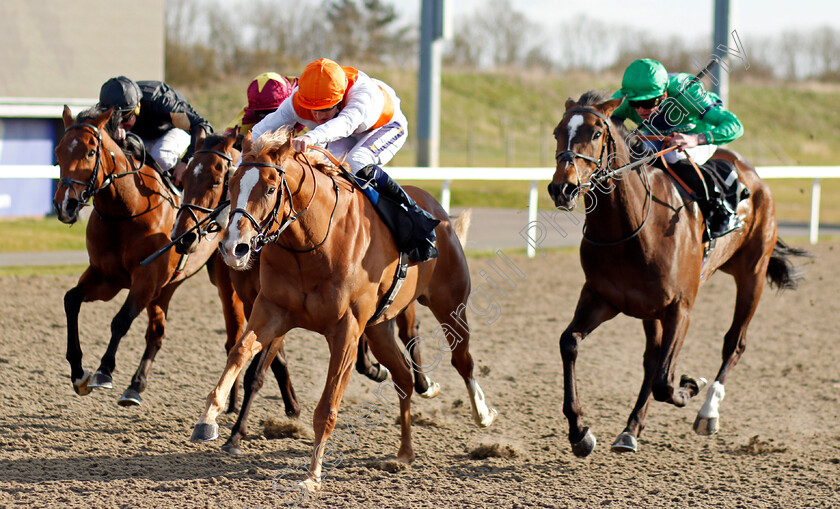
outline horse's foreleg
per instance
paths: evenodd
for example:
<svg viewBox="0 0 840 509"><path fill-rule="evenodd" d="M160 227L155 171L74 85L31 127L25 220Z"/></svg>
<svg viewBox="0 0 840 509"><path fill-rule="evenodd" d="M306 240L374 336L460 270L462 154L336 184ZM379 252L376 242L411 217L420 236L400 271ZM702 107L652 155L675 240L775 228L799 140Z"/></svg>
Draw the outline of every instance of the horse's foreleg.
<svg viewBox="0 0 840 509"><path fill-rule="evenodd" d="M656 370L660 349L662 333L662 323L658 320L644 320L643 324L646 337L646 345L643 362L644 368L644 375L640 392L635 405L628 419L626 427L613 444L611 449L615 452L636 452L638 447L637 439L644 428L644 423L652 392L652 383Z"/></svg>
<svg viewBox="0 0 840 509"><path fill-rule="evenodd" d="M88 395L93 388L89 384L91 373L82 366L83 353L80 344L78 319L82 302L96 300L110 300L120 290L108 283L89 267L81 276L77 285L66 293L64 299L64 305L67 324L67 345L66 358L71 368L71 381L75 392L80 395Z"/></svg>
<svg viewBox="0 0 840 509"><path fill-rule="evenodd" d="M264 384L267 359L272 358L276 359L274 354L282 343L284 338L278 338L273 342L271 347L263 349L252 361L244 376L244 393L242 406L236 422L233 427L229 438L221 449L233 455L241 455L241 438L247 436L248 426L248 418L252 404L257 394Z"/></svg>
<svg viewBox="0 0 840 509"><path fill-rule="evenodd" d="M206 441L218 438L218 426L215 419L222 412L232 386L237 382L239 374L247 362L269 344L273 339L284 335L290 327L289 323L282 311L270 303L258 297L254 307L245 331L229 353L224 370L214 389L207 395L205 410L196 423L191 439L194 442Z"/></svg>
<svg viewBox="0 0 840 509"><path fill-rule="evenodd" d="M286 415L290 417L298 417L300 413L300 406L297 400L290 376L284 348L284 342L283 340L277 353L271 361L270 366L280 389L284 404Z"/></svg>
<svg viewBox="0 0 840 509"><path fill-rule="evenodd" d="M582 410L577 392L575 368L580 342L600 324L616 316L618 311L600 298L585 285L580 295L572 321L560 336L560 348L563 365L564 387L564 399L563 412L569 423L569 433L568 437L571 443L573 452L577 457L584 457L590 455L596 444L596 438L589 428L583 425L581 417Z"/></svg>
<svg viewBox="0 0 840 509"><path fill-rule="evenodd" d="M166 317L171 298L181 281L166 286L161 291L160 295L147 306L148 323L145 335L146 347L138 367L133 376L129 385L117 402L122 406L133 406L141 404L140 393L145 390L147 382L156 354L160 350L165 334Z"/></svg>
<svg viewBox="0 0 840 509"><path fill-rule="evenodd" d="M725 395L724 384L730 369L737 364L746 347L746 331L757 307L765 284L763 275L766 269L766 262L765 269L758 267L750 271L744 271L745 275L734 273L737 287L735 311L732 324L724 337L724 342L722 352L722 364L714 382L708 388L704 404L699 411L693 426L696 433L703 435L710 435L716 433L719 429L719 406Z"/></svg>
<svg viewBox="0 0 840 509"><path fill-rule="evenodd" d="M326 338L329 344L330 358L324 390L313 414L314 448L307 477L301 484L309 491L314 491L320 489L322 478L322 468L326 451L330 448L328 440L335 427L342 398L352 373L353 363L362 329L361 325L349 316L340 322Z"/></svg>
<svg viewBox="0 0 840 509"><path fill-rule="evenodd" d="M222 306L225 323L226 335L225 351L228 353L239 337L244 327L246 320L243 302L235 291L230 274L230 270L224 263L217 251L208 262L208 271L211 281L217 288ZM239 383L236 383L231 389L227 413L235 413L239 411L237 404Z"/></svg>

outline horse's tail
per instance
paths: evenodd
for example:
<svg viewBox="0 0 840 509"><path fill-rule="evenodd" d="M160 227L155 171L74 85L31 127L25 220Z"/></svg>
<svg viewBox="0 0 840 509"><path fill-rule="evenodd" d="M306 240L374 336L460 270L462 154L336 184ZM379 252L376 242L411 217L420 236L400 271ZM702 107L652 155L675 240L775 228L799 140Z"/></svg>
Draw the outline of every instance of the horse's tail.
<svg viewBox="0 0 840 509"><path fill-rule="evenodd" d="M797 256L813 258L813 254L805 250L791 247L778 238L769 261L766 276L771 287L776 287L779 291L788 289L795 290L804 277L800 268L794 266L789 257Z"/></svg>
<svg viewBox="0 0 840 509"><path fill-rule="evenodd" d="M466 209L458 216L456 220L452 222L453 231L454 231L463 249L466 246L467 234L471 221L471 209Z"/></svg>

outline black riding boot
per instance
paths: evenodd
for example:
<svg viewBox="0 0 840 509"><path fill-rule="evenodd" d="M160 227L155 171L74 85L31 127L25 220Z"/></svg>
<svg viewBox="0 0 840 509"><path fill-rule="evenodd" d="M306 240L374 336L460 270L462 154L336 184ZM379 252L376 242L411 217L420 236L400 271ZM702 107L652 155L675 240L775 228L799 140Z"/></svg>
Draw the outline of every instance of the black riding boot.
<svg viewBox="0 0 840 509"><path fill-rule="evenodd" d="M437 257L436 236L434 229L440 222L428 212L420 207L405 191L405 190L376 165L368 165L357 172L357 176L374 186L379 195L379 200L374 203L377 212L392 232L399 250L406 253L411 260L417 262L423 262Z"/></svg>

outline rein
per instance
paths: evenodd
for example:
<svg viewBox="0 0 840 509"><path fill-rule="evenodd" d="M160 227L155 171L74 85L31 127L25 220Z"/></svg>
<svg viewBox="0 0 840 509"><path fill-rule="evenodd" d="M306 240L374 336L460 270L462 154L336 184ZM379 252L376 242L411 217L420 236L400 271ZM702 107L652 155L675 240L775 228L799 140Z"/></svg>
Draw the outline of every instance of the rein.
<svg viewBox="0 0 840 509"><path fill-rule="evenodd" d="M675 146L659 152L647 158L615 168L609 168L609 156L615 153L616 143L611 128L611 120L606 116L593 108L577 107L566 111L565 116L572 113L590 113L603 120L607 128L607 140L602 145L601 153L597 159L571 150L565 150L555 153L558 166L560 162L572 163L578 176L579 188L591 189L629 170L654 160L658 157L678 148ZM643 170L643 183L646 191L644 217L640 225L625 237L615 241L599 241L587 236L585 222L582 229L582 238L589 243L600 246L610 246L620 244L638 236L648 219L652 206L652 194L649 177ZM588 182L583 183L575 161L578 157L597 165ZM605 161L604 154L608 147L610 150Z"/></svg>

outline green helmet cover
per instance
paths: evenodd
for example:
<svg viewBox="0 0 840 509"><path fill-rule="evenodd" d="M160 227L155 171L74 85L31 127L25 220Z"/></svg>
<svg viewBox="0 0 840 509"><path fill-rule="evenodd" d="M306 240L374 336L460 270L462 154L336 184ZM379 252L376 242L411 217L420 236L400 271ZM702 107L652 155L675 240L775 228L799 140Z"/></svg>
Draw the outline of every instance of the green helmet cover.
<svg viewBox="0 0 840 509"><path fill-rule="evenodd" d="M665 68L660 62L650 59L640 59L631 63L627 68L623 76L621 92L627 97L627 100L644 100L658 97L664 94L666 90L668 82L668 74Z"/></svg>

